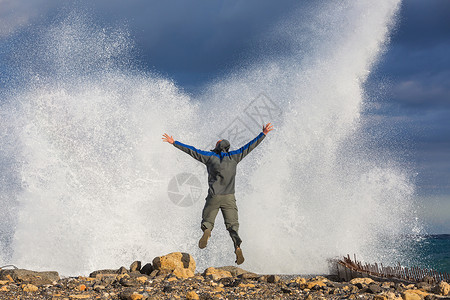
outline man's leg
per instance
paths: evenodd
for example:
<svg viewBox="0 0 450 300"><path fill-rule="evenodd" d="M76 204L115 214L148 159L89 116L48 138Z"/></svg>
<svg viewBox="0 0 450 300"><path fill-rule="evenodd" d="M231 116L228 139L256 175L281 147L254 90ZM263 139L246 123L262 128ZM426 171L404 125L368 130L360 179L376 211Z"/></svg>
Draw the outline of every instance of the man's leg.
<svg viewBox="0 0 450 300"><path fill-rule="evenodd" d="M229 232L230 236L233 241L234 247L235 247L236 261L238 264L242 264L244 262L244 258L240 246L242 241L238 234L239 227L238 216L238 211L234 195L227 195L223 201L220 207L224 218L226 228Z"/></svg>
<svg viewBox="0 0 450 300"><path fill-rule="evenodd" d="M201 228L203 231L203 235L199 242L199 248L204 249L207 245L208 240L211 235L211 232L214 227L214 222L220 207L220 203L216 197L207 196L206 200L205 205L202 212L202 219Z"/></svg>

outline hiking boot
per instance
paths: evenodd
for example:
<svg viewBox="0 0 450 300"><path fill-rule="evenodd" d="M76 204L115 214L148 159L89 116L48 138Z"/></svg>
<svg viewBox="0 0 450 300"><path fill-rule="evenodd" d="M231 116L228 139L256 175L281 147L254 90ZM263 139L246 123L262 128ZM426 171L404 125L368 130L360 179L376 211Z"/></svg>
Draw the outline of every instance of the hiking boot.
<svg viewBox="0 0 450 300"><path fill-rule="evenodd" d="M235 262L239 265L243 263L245 259L244 258L242 250L240 247L236 247L235 252L236 256L236 260Z"/></svg>
<svg viewBox="0 0 450 300"><path fill-rule="evenodd" d="M211 230L209 229L205 229L203 233L203 235L199 241L199 247L200 249L204 249L207 245L208 239L210 238L211 234Z"/></svg>

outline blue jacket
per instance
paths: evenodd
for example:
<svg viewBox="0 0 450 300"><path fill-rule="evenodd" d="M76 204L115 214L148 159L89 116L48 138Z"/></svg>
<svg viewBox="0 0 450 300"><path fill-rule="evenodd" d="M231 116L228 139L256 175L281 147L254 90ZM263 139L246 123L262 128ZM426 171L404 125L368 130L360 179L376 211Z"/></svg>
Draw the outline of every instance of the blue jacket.
<svg viewBox="0 0 450 300"><path fill-rule="evenodd" d="M177 141L173 143L175 147L183 151L202 163L206 165L208 174L208 181L209 187L208 194L212 196L215 195L235 194L235 180L237 164L248 154L260 144L265 137L265 135L262 131L257 137L239 149L229 152L230 143L226 140L221 140L214 150L208 151L203 151Z"/></svg>

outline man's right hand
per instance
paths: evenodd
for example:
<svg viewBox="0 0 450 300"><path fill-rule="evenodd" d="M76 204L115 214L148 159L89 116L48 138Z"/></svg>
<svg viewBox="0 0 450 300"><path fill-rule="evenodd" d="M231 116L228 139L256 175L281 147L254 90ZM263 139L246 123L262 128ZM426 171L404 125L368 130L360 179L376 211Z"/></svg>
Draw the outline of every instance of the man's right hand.
<svg viewBox="0 0 450 300"><path fill-rule="evenodd" d="M173 137L168 135L169 134L164 133L166 134L163 134L163 139L162 137L163 142L167 142L171 144L175 143L174 142L174 141Z"/></svg>

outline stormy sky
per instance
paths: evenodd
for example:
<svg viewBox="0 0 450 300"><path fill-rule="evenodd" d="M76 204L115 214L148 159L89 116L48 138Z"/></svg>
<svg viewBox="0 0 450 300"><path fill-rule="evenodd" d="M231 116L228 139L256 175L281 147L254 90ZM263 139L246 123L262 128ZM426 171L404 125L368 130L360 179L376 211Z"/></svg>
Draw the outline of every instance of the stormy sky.
<svg viewBox="0 0 450 300"><path fill-rule="evenodd" d="M173 80L188 93L198 93L204 85L244 64L254 56L273 55L273 53L265 52L261 45L268 49L277 48L279 53L286 50L274 40L266 39L265 33L292 11L302 5L309 6L308 1L285 0L281 1L257 0L238 1L234 0L200 1L173 0L169 1L149 1L141 0L121 1L101 0L97 1L23 0L0 0L0 51L1 55L9 41L19 36L31 26L41 26L63 11L81 7L83 11L93 16L97 22L106 26L126 26L136 44L137 55L144 69L157 72ZM367 86L369 95L376 95L380 86L384 97L377 97L376 103L365 112L368 116L381 118L384 125L390 124L393 130L385 135L387 147L399 148L416 172L417 196L421 205L422 213L429 225L429 231L433 233L450 233L450 17L450 0L405 0L402 4L396 26L387 50L370 76ZM5 60L0 59L0 67L3 73L7 72Z"/></svg>

